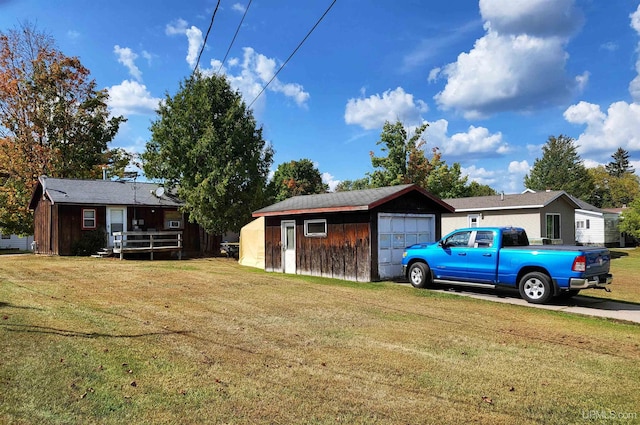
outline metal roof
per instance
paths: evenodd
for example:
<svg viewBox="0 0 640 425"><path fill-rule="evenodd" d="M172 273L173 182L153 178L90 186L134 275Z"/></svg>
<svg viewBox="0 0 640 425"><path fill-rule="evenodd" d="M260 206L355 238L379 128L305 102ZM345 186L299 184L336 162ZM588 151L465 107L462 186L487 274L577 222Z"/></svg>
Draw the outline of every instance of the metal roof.
<svg viewBox="0 0 640 425"><path fill-rule="evenodd" d="M550 191L532 192L528 191L521 194L505 194L489 196L448 199L442 200L454 207L456 212L497 210L514 209L543 208L553 202L557 199L563 197L569 204L573 204L574 208L581 208L575 199L563 191Z"/></svg>
<svg viewBox="0 0 640 425"><path fill-rule="evenodd" d="M167 207L177 207L183 205L174 195L165 190L162 196L157 196L156 191L161 185L155 183L128 181L94 180L84 180L53 178L41 176L34 195L38 193L40 188L51 202L55 204L110 205L133 205Z"/></svg>
<svg viewBox="0 0 640 425"><path fill-rule="evenodd" d="M367 211L412 191L416 191L442 207L443 211L453 212L453 208L441 200L415 184L402 185L370 189L296 196L253 212L253 217L293 214L301 214L323 212Z"/></svg>

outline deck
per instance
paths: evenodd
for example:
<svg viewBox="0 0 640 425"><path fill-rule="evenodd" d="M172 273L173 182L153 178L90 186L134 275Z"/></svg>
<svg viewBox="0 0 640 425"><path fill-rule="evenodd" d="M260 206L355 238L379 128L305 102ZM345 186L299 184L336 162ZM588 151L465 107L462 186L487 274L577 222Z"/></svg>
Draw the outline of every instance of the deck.
<svg viewBox="0 0 640 425"><path fill-rule="evenodd" d="M126 232L116 232L113 234L114 238L113 254L119 254L121 261L126 253L150 253L150 259L153 260L154 252L170 252L177 251L180 260L182 258L183 240L181 231L130 231Z"/></svg>

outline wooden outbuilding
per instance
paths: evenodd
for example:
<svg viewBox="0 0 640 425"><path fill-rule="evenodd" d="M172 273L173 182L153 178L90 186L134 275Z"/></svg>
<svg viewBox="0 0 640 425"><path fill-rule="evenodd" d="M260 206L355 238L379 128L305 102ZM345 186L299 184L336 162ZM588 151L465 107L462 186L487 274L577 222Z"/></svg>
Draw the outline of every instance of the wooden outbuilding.
<svg viewBox="0 0 640 425"><path fill-rule="evenodd" d="M412 184L363 190L299 196L285 200L254 212L253 217L265 217L265 271L322 276L362 282L385 280L400 277L402 254L405 247L420 242L434 242L441 237L441 214L453 212L453 208L421 187Z"/></svg>
<svg viewBox="0 0 640 425"><path fill-rule="evenodd" d="M114 244L118 245L118 239L128 241L130 247L135 247L134 239L140 240L137 247L143 246L149 238L167 235L175 236L175 241L180 241L180 251L188 255L202 254L201 243L202 229L196 224L189 223L184 214L179 209L183 203L158 184L132 181L84 180L52 178L41 176L32 196L29 207L34 213L34 247L36 253L51 255L75 255L79 243L97 232L106 233L106 248L114 249Z"/></svg>

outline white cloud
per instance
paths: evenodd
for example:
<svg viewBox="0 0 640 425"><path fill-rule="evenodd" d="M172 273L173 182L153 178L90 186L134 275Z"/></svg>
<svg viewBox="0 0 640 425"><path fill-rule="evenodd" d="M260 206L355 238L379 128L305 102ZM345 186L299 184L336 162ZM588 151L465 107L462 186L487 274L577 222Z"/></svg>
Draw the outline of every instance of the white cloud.
<svg viewBox="0 0 640 425"><path fill-rule="evenodd" d="M346 106L344 118L346 123L358 125L367 130L380 128L384 125L385 121L394 122L399 120L406 125L414 125L419 124L423 121L421 114L428 110L426 103L421 100L415 100L413 95L405 92L401 86L393 90L387 90L382 95L376 94L367 98L349 99Z"/></svg>
<svg viewBox="0 0 640 425"><path fill-rule="evenodd" d="M461 167L461 173L463 176L467 175L470 181L474 181L480 184L491 186L495 184L498 179L497 171L490 171L483 168L478 168L474 165L468 167Z"/></svg>
<svg viewBox="0 0 640 425"><path fill-rule="evenodd" d="M425 132L425 137L428 145L427 149L437 146L446 158L458 158L465 157L470 154L473 154L474 158L489 157L493 157L497 155L504 155L510 151L509 145L504 141L500 132L491 134L487 128L481 127L469 126L468 132L462 133L457 133L451 136L448 135L448 122L442 119L434 122L429 122L429 126Z"/></svg>
<svg viewBox="0 0 640 425"><path fill-rule="evenodd" d="M203 43L203 36L201 30L194 26L189 27L188 22L182 19L180 19L169 24L165 28L165 33L168 35L186 35L188 42L188 46L186 60L190 67L195 68L199 52Z"/></svg>
<svg viewBox="0 0 640 425"><path fill-rule="evenodd" d="M329 191L333 192L338 184L342 181L337 179L334 176L327 172L323 172L321 176L322 176L322 181L329 186Z"/></svg>
<svg viewBox="0 0 640 425"><path fill-rule="evenodd" d="M598 106L584 102L569 107L565 112L564 116L567 121L576 124L584 124L587 128L577 139L576 144L580 146L577 151L581 154L613 153L619 146L628 151L640 151L640 134L638 130L640 126L640 104L636 103L631 104L620 101L611 104L606 114L601 112Z"/></svg>
<svg viewBox="0 0 640 425"><path fill-rule="evenodd" d="M246 12L245 11L245 6L239 3L236 3L232 5L232 10L242 13Z"/></svg>
<svg viewBox="0 0 640 425"><path fill-rule="evenodd" d="M252 102L264 87L271 79L277 70L278 65L276 60L258 53L253 48L245 47L242 60L231 58L227 63L229 68L221 67L221 61L215 59L210 61L210 69L202 69L203 73L210 75L219 71L225 74L231 86L240 92L247 103ZM280 93L292 100L300 107L306 107L310 94L304 90L303 86L297 83L284 83L275 77L266 90L270 92ZM259 112L265 107L265 92L256 101L252 107ZM238 72L234 73L235 69L239 68Z"/></svg>
<svg viewBox="0 0 640 425"><path fill-rule="evenodd" d="M635 67L636 71L638 74L631 82L629 86L629 91L632 97L635 102L640 102L640 54L636 62ZM630 15L631 21L631 26L640 36L640 4L636 11ZM639 54L640 52L640 42L636 50Z"/></svg>
<svg viewBox="0 0 640 425"><path fill-rule="evenodd" d="M443 67L439 75L447 77L447 85L434 97L440 108L460 110L466 118L481 118L501 111L514 109L524 111L554 105L578 91L586 81L584 74L578 79L566 76L565 66L568 56L564 48L571 34L581 23L581 19L573 5L575 0L533 0L525 2L514 2L510 0L480 0L480 10L485 23L486 34L475 42L474 47L467 53L461 53L455 62Z"/></svg>
<svg viewBox="0 0 640 425"><path fill-rule="evenodd" d="M518 174L523 176L529 172L531 168L527 160L524 160L519 162L517 161L511 161L508 166L508 172L511 174Z"/></svg>
<svg viewBox="0 0 640 425"><path fill-rule="evenodd" d="M145 85L139 83L134 81L125 80L120 84L108 88L109 96L108 104L111 110L113 115L139 115L154 114L161 100L161 99L152 97Z"/></svg>
<svg viewBox="0 0 640 425"><path fill-rule="evenodd" d="M493 30L502 34L521 34L525 33L540 37L552 37L568 35L582 25L584 19L581 13L575 6L575 0L530 0L524 1L502 0L480 0L479 5L482 17Z"/></svg>
<svg viewBox="0 0 640 425"><path fill-rule="evenodd" d="M142 73L139 68L135 64L135 60L139 56L130 49L131 48L126 47L122 48L118 45L114 45L114 52L118 58L118 62L122 64L129 70L129 74L138 81L142 81Z"/></svg>
<svg viewBox="0 0 640 425"><path fill-rule="evenodd" d="M182 19L178 19L172 23L166 25L165 29L165 33L168 35L178 35L185 34L188 26L188 22Z"/></svg>

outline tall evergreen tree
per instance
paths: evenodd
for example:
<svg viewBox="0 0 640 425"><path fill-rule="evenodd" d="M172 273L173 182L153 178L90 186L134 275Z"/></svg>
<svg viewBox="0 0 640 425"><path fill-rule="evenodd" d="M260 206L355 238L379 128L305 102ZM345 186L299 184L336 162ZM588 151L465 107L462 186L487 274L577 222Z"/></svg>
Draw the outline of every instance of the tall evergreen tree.
<svg viewBox="0 0 640 425"><path fill-rule="evenodd" d="M252 112L243 101L240 94L232 90L224 76L204 76L197 72L181 82L178 92L172 97L167 94L164 102L159 107L157 120L151 126L152 135L142 156L144 173L149 178L163 180L170 187L176 187L178 196L185 202L184 211L188 213L190 220L199 223L208 233L219 234L229 231L237 231L251 219L251 212L265 205L265 190L270 167L273 160L273 149L263 139L262 128L258 128Z"/></svg>
<svg viewBox="0 0 640 425"><path fill-rule="evenodd" d="M541 158L537 158L530 173L524 177L524 187L534 190L563 190L572 195L587 201L594 189L594 183L577 151L577 147L572 138L560 134L558 137L550 136L547 142L542 148L543 154Z"/></svg>
<svg viewBox="0 0 640 425"><path fill-rule="evenodd" d="M621 147L619 147L616 152L612 155L613 161L609 162L605 167L610 176L621 177L627 173L631 174L636 171L630 166L629 159L629 153Z"/></svg>

